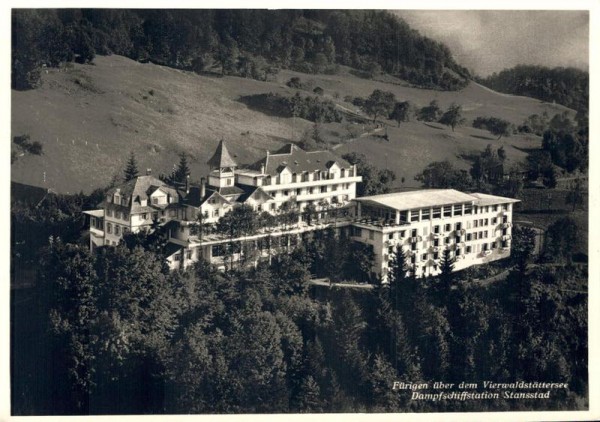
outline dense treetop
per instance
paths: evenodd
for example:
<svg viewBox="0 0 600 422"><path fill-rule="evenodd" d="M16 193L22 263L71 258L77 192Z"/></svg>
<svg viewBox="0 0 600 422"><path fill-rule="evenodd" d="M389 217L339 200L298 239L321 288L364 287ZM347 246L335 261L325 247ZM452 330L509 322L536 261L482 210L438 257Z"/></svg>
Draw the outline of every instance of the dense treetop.
<svg viewBox="0 0 600 422"><path fill-rule="evenodd" d="M333 72L339 63L370 72L375 69L398 76L420 86L449 90L463 87L470 73L455 62L446 46L421 35L401 19L385 11L315 10L108 10L88 9L34 10L16 9L12 15L12 53L13 87L19 89L35 87L39 80L40 65L57 66L62 62L76 60L83 63L93 61L95 54L119 54L138 60L147 60L173 67L200 71L216 69L223 74L233 74L260 79L266 77L265 62L274 67L290 68L307 72Z"/></svg>
<svg viewBox="0 0 600 422"><path fill-rule="evenodd" d="M589 76L588 72L573 68L549 68L540 66L520 65L513 68L504 70L479 81L486 86L500 92L527 96L550 102L553 101L576 110L587 111L589 107Z"/></svg>

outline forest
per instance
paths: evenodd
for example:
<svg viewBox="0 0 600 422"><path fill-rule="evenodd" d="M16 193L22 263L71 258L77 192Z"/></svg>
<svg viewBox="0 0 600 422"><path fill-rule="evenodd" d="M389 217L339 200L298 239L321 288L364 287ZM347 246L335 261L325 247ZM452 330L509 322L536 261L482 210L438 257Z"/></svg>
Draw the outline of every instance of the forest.
<svg viewBox="0 0 600 422"><path fill-rule="evenodd" d="M369 75L385 72L399 77L417 86L445 90L455 90L464 87L470 77L468 70L456 63L447 46L421 35L401 19L385 11L335 10L228 10L58 9L14 9L12 13L12 88L29 89L39 85L42 66L57 67L66 62L92 63L95 55L119 54L140 61L148 61L167 66L199 72L210 72L264 80L279 68L287 68L309 73L336 73L336 66L347 65Z"/></svg>
<svg viewBox="0 0 600 422"><path fill-rule="evenodd" d="M324 274L360 274L360 263L368 261L369 251L349 247L344 234L327 231L300 241L293 250L259 266L234 266L222 273L203 261L185 271L169 271L161 251L132 241L91 254L81 233L80 209L95 200L79 195L55 198L39 207L13 203L13 227L20 231L31 221L47 222L46 236L28 250L36 256L16 257L13 265L38 265L35 287L12 291L12 401L14 414L274 413L279 412L408 412L555 409L584 409L588 406L587 353L587 267L575 264L564 254L577 229L564 236L568 221L560 221L549 230L548 265L534 262L532 230L515 228L511 272L505 280L486 285L452 272L453 262L445 254L440 277L416 280L401 251L397 250L392 265L390 286L376 283L372 290L310 286L315 268ZM393 382L479 382L483 380L498 382L531 381L566 382L569 389L552 391L552 400L413 401L409 393L390 389Z"/></svg>
<svg viewBox="0 0 600 422"><path fill-rule="evenodd" d="M527 96L548 102L555 102L581 112L587 112L589 108L589 76L588 72L573 68L552 68L530 65L520 65L491 75L485 78L476 78L478 82L496 91L510 94Z"/></svg>

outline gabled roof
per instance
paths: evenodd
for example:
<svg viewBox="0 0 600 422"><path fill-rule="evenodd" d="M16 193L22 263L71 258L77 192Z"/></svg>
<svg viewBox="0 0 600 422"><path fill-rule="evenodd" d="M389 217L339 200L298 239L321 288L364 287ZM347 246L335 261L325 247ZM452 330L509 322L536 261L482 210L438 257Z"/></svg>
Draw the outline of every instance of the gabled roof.
<svg viewBox="0 0 600 422"><path fill-rule="evenodd" d="M121 197L127 200L126 208L132 213L146 212L155 209L163 209L173 204L152 205L148 200L150 195L158 189L170 195L174 198L178 198L178 193L176 189L168 185L162 181L152 176L147 175L145 176L140 176L121 185L111 188L106 192L106 196L112 196L118 192ZM141 203L143 200L147 200L147 206L142 206ZM104 205L106 201L103 201L100 206Z"/></svg>
<svg viewBox="0 0 600 422"><path fill-rule="evenodd" d="M21 183L11 181L11 200L32 204L38 206L49 196L47 195L52 195L52 193L49 189Z"/></svg>
<svg viewBox="0 0 600 422"><path fill-rule="evenodd" d="M165 245L164 249L164 253L167 258L169 258L177 253L183 249L183 246L169 242Z"/></svg>
<svg viewBox="0 0 600 422"><path fill-rule="evenodd" d="M203 204L208 200L214 196L220 197L224 202L229 202L227 198L226 198L217 191L213 189L207 188L206 189L204 197L200 197L201 190L198 186L191 186L188 194L184 197L184 204L195 207L199 207Z"/></svg>
<svg viewBox="0 0 600 422"><path fill-rule="evenodd" d="M260 170L263 165L265 173L274 176L286 167L293 173L297 173L317 171L327 171L335 161L341 168L350 168L351 164L336 155L330 151L305 151L293 144L287 144L276 152L267 154L267 156L251 165L249 169Z"/></svg>
<svg viewBox="0 0 600 422"><path fill-rule="evenodd" d="M252 198L256 200L260 200L261 199L265 202L274 198L260 187L250 186L244 186L244 192L237 200L237 202L244 203L249 199Z"/></svg>
<svg viewBox="0 0 600 422"><path fill-rule="evenodd" d="M235 161L231 156L223 140L221 140L218 145L216 151L207 163L211 168L235 167L238 165Z"/></svg>

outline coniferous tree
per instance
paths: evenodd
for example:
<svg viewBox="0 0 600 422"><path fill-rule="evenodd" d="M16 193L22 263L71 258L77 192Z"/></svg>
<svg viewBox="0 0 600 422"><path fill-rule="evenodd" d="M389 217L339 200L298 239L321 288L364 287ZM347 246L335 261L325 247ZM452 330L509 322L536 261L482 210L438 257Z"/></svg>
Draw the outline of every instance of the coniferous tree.
<svg viewBox="0 0 600 422"><path fill-rule="evenodd" d="M180 161L176 170L173 176L173 182L177 182L182 184L186 182L187 177L189 176L191 172L189 168L187 158L187 154L184 152L180 154Z"/></svg>
<svg viewBox="0 0 600 422"><path fill-rule="evenodd" d="M318 384L312 376L308 375L301 382L299 391L296 397L296 401L295 410L301 413L316 413L322 411L321 400L321 391Z"/></svg>
<svg viewBox="0 0 600 422"><path fill-rule="evenodd" d="M406 294L405 290L407 282L407 276L409 273L409 266L407 262L407 257L406 252L401 245L397 245L396 250L389 266L388 278L390 299L394 310L398 310L401 305L402 295Z"/></svg>
<svg viewBox="0 0 600 422"><path fill-rule="evenodd" d="M135 156L133 152L131 152L126 167L124 171L124 178L125 182L129 181L138 177L139 173Z"/></svg>
<svg viewBox="0 0 600 422"><path fill-rule="evenodd" d="M434 291L436 299L440 305L444 306L447 299L451 293L451 290L454 284L455 274L453 274L455 258L451 256L452 252L449 248L445 248L440 261L440 273L434 283Z"/></svg>

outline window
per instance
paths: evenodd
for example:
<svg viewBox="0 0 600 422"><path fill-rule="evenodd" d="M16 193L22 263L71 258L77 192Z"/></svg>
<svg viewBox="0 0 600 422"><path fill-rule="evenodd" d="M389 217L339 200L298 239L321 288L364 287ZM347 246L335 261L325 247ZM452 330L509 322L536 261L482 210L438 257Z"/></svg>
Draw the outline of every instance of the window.
<svg viewBox="0 0 600 422"><path fill-rule="evenodd" d="M458 204L460 205L454 205L454 215L462 215L462 204Z"/></svg>
<svg viewBox="0 0 600 422"><path fill-rule="evenodd" d="M106 225L106 229L107 233L111 234L112 232L112 225L111 223L107 223Z"/></svg>
<svg viewBox="0 0 600 422"><path fill-rule="evenodd" d="M400 237L403 238L405 237L406 233L406 232L407 231L404 230L400 231Z"/></svg>
<svg viewBox="0 0 600 422"><path fill-rule="evenodd" d="M389 233L388 238L388 239L393 240L394 238L394 233Z"/></svg>
<svg viewBox="0 0 600 422"><path fill-rule="evenodd" d="M448 217L452 216L452 207L450 206L444 206L443 209L443 213L444 217Z"/></svg>
<svg viewBox="0 0 600 422"><path fill-rule="evenodd" d="M270 206L270 208L272 211L276 209L276 203L271 203Z"/></svg>
<svg viewBox="0 0 600 422"><path fill-rule="evenodd" d="M114 216L113 215L113 213L112 209L107 209L106 211L106 215L110 217Z"/></svg>
<svg viewBox="0 0 600 422"><path fill-rule="evenodd" d="M473 208L472 204L465 204L464 207L464 214L467 215L471 215L473 212Z"/></svg>
<svg viewBox="0 0 600 422"><path fill-rule="evenodd" d="M152 203L156 205L157 203L158 205L158 199L157 197L153 197L152 199Z"/></svg>
<svg viewBox="0 0 600 422"><path fill-rule="evenodd" d="M411 218L411 222L419 221L419 211L417 210L413 210L410 212Z"/></svg>
<svg viewBox="0 0 600 422"><path fill-rule="evenodd" d="M287 190L283 190L283 196L289 196L289 191Z"/></svg>
<svg viewBox="0 0 600 422"><path fill-rule="evenodd" d="M390 255L394 253L394 247L390 246L389 248L388 246L388 254L390 254Z"/></svg>
<svg viewBox="0 0 600 422"><path fill-rule="evenodd" d="M467 246L466 248L466 252L467 254L472 252L472 248L471 246Z"/></svg>
<svg viewBox="0 0 600 422"><path fill-rule="evenodd" d="M452 226L451 224L447 224L444 226L444 230L447 232L451 231L452 230Z"/></svg>
<svg viewBox="0 0 600 422"><path fill-rule="evenodd" d="M146 220L148 219L148 215L147 213L143 213L142 216L142 220Z"/></svg>
<svg viewBox="0 0 600 422"><path fill-rule="evenodd" d="M416 243L412 243L411 246L411 250L413 251L417 250L416 249L417 244ZM413 262L414 264L414 261Z"/></svg>
<svg viewBox="0 0 600 422"><path fill-rule="evenodd" d="M213 213L213 217L218 217L219 215L219 210L214 210Z"/></svg>
<svg viewBox="0 0 600 422"><path fill-rule="evenodd" d="M466 239L467 241L471 241L472 239L472 235L471 233L467 233L466 235Z"/></svg>
<svg viewBox="0 0 600 422"><path fill-rule="evenodd" d="M302 194L302 189L298 188L297 190L296 188L296 195L298 195L298 196Z"/></svg>
<svg viewBox="0 0 600 422"><path fill-rule="evenodd" d="M473 225L474 228L477 228L478 226L478 220L474 220Z"/></svg>
<svg viewBox="0 0 600 422"><path fill-rule="evenodd" d="M497 224L497 218L495 217L494 216L491 220L491 221L493 225Z"/></svg>
<svg viewBox="0 0 600 422"><path fill-rule="evenodd" d="M433 208L433 217L434 219L442 217L441 216L441 208L437 207L439 208Z"/></svg>
<svg viewBox="0 0 600 422"><path fill-rule="evenodd" d="M434 246L437 247L439 246L439 239L437 238L435 239L434 240Z"/></svg>
<svg viewBox="0 0 600 422"><path fill-rule="evenodd" d="M440 226L439 225L435 225L437 226L434 226L434 232L435 234L439 234L440 230Z"/></svg>
<svg viewBox="0 0 600 422"><path fill-rule="evenodd" d="M462 252L461 253L461 249L457 249L456 252L456 257L459 257L460 256Z"/></svg>
<svg viewBox="0 0 600 422"><path fill-rule="evenodd" d="M320 188L320 192L322 193L326 193L327 191L327 186L321 186Z"/></svg>
<svg viewBox="0 0 600 422"><path fill-rule="evenodd" d="M417 235L417 229L412 229L411 232L411 237L416 237Z"/></svg>
<svg viewBox="0 0 600 422"><path fill-rule="evenodd" d="M436 251L433 255L433 259L435 260L439 259L439 253L437 252Z"/></svg>
<svg viewBox="0 0 600 422"><path fill-rule="evenodd" d="M460 231L462 228L462 224L461 222L457 222L455 225L455 229L458 231Z"/></svg>
<svg viewBox="0 0 600 422"><path fill-rule="evenodd" d="M332 187L332 191L337 191L338 189L338 185L333 185Z"/></svg>
<svg viewBox="0 0 600 422"><path fill-rule="evenodd" d="M421 218L423 221L428 220L430 220L430 209L422 209L421 212Z"/></svg>
<svg viewBox="0 0 600 422"><path fill-rule="evenodd" d="M450 242L450 237L445 237L444 242L446 243L444 244L449 244Z"/></svg>
<svg viewBox="0 0 600 422"><path fill-rule="evenodd" d="M421 259L422 261L426 261L427 259L427 254L422 254Z"/></svg>
<svg viewBox="0 0 600 422"><path fill-rule="evenodd" d="M498 210L498 205L494 205L493 208L493 212L497 212Z"/></svg>
<svg viewBox="0 0 600 422"><path fill-rule="evenodd" d="M361 237L362 235L362 229L359 227L354 227L354 236L357 237Z"/></svg>
<svg viewBox="0 0 600 422"><path fill-rule="evenodd" d="M408 222L408 211L401 211L400 214L400 222L404 222L404 223Z"/></svg>
<svg viewBox="0 0 600 422"><path fill-rule="evenodd" d="M186 256L185 254L186 259L190 260L192 257L192 251L190 250L186 250Z"/></svg>
<svg viewBox="0 0 600 422"><path fill-rule="evenodd" d="M414 256L412 256L410 260L412 264L415 264L416 262L416 257Z"/></svg>
<svg viewBox="0 0 600 422"><path fill-rule="evenodd" d="M213 245L212 248L212 256L215 257L223 256L225 252L223 246L224 245Z"/></svg>
<svg viewBox="0 0 600 422"><path fill-rule="evenodd" d="M115 224L115 235L120 235L120 226Z"/></svg>

